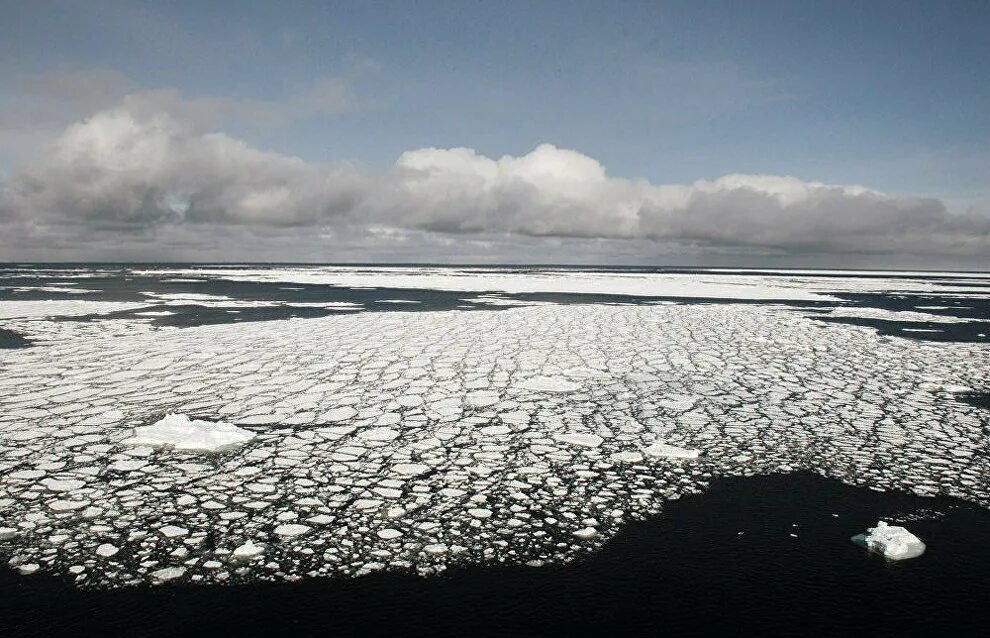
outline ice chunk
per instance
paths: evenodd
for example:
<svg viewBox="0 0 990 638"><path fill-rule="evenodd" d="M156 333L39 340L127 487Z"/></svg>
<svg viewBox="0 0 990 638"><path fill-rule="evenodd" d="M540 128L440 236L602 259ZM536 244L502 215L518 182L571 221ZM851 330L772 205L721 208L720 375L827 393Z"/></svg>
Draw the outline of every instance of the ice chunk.
<svg viewBox="0 0 990 638"><path fill-rule="evenodd" d="M418 476L430 471L430 466L420 463L399 463L392 468L399 474L406 476Z"/></svg>
<svg viewBox="0 0 990 638"><path fill-rule="evenodd" d="M610 456L612 461L622 463L638 463L643 460L643 456L641 453L633 451L616 452Z"/></svg>
<svg viewBox="0 0 990 638"><path fill-rule="evenodd" d="M654 458L664 458L685 459L690 460L698 458L700 454L700 450L683 448L659 442L657 442L652 445L644 449L643 452L646 456Z"/></svg>
<svg viewBox="0 0 990 638"><path fill-rule="evenodd" d="M89 501L81 500L67 500L59 499L53 501L48 504L51 509L58 512L70 511L77 510L89 505Z"/></svg>
<svg viewBox="0 0 990 638"><path fill-rule="evenodd" d="M521 381L515 386L523 389L540 392L572 392L579 389L580 385L566 379L554 377L540 376L536 376Z"/></svg>
<svg viewBox="0 0 990 638"><path fill-rule="evenodd" d="M926 546L922 541L903 527L889 525L883 521L879 521L876 527L866 529L868 533L855 535L851 540L856 543L880 554L890 560L902 560L917 557L924 553Z"/></svg>
<svg viewBox="0 0 990 638"><path fill-rule="evenodd" d="M249 539L243 544L234 549L232 554L234 558L238 559L249 560L262 555L265 550L264 546L255 544Z"/></svg>
<svg viewBox="0 0 990 638"><path fill-rule="evenodd" d="M167 568L160 569L151 573L151 576L158 581L168 581L182 576L186 572L186 568L182 567L165 567Z"/></svg>
<svg viewBox="0 0 990 638"><path fill-rule="evenodd" d="M341 407L333 408L322 415L322 420L329 422L338 422L347 420L352 418L358 414L358 411L352 407L348 406L343 406Z"/></svg>
<svg viewBox="0 0 990 638"><path fill-rule="evenodd" d="M595 528L591 527L585 527L587 528L580 529L573 532L573 535L578 538L584 540L589 540L598 537L598 532Z"/></svg>
<svg viewBox="0 0 990 638"><path fill-rule="evenodd" d="M380 442L386 442L391 441L399 436L399 432L391 428L385 427L374 427L359 432L357 436L365 440Z"/></svg>
<svg viewBox="0 0 990 638"><path fill-rule="evenodd" d="M96 551L97 555L107 558L111 557L115 555L119 552L119 548L109 543L106 543L99 546Z"/></svg>
<svg viewBox="0 0 990 638"><path fill-rule="evenodd" d="M276 527L274 531L277 535L289 537L297 536L308 532L311 528L308 526L300 524L284 524Z"/></svg>
<svg viewBox="0 0 990 638"><path fill-rule="evenodd" d="M128 445L146 445L171 447L177 450L215 452L235 447L248 442L255 438L255 434L226 422L213 422L202 420L193 420L182 414L169 414L152 425L135 428L133 436L122 442Z"/></svg>
<svg viewBox="0 0 990 638"><path fill-rule="evenodd" d="M574 446L590 448L597 448L603 443L604 439L600 436L594 434L574 433L567 433L563 434L557 434L553 436L559 442Z"/></svg>
<svg viewBox="0 0 990 638"><path fill-rule="evenodd" d="M48 478L41 481L42 485L48 490L58 492L67 492L76 490L82 488L85 484L83 481L74 479L68 479L60 480Z"/></svg>

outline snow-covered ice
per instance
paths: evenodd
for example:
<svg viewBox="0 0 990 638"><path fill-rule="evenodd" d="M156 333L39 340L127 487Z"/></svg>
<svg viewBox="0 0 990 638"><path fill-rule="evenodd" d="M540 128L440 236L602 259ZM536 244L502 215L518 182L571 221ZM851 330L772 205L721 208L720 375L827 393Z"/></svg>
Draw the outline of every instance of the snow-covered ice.
<svg viewBox="0 0 990 638"><path fill-rule="evenodd" d="M890 525L883 521L879 521L876 527L868 528L867 533L857 535L852 538L854 542L880 554L890 560L903 560L917 557L924 553L926 546L922 541L903 527Z"/></svg>
<svg viewBox="0 0 990 638"><path fill-rule="evenodd" d="M683 459L690 460L698 458L700 454L700 450L683 448L661 442L657 442L643 449L643 454L652 458L664 458Z"/></svg>
<svg viewBox="0 0 990 638"><path fill-rule="evenodd" d="M189 418L183 414L169 414L160 420L149 426L135 428L132 436L124 440L123 444L137 446L145 445L170 447L178 450L189 451L216 452L233 448L244 444L255 438L255 434L231 424L220 421L214 422Z"/></svg>

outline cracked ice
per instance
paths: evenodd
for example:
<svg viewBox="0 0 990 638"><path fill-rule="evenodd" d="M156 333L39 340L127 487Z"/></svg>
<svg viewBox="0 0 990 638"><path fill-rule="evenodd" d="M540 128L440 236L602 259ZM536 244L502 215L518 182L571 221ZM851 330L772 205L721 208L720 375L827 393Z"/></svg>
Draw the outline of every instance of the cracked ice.
<svg viewBox="0 0 990 638"><path fill-rule="evenodd" d="M985 418L978 408L951 399L953 390L985 386L990 352L982 343L939 343L883 337L865 326L825 325L786 307L752 304L620 305L588 304L537 304L489 311L386 312L159 330L143 321L59 322L42 319L51 309L10 324L35 342L31 348L5 351L0 370L0 551L24 574L40 569L75 579L82 586L121 586L138 583L284 580L323 575L355 575L383 569L409 569L425 574L470 562L563 562L603 544L627 521L657 514L666 501L703 490L714 477L806 469L854 484L926 495L947 494L990 506ZM166 431L154 427L168 414L171 425Z"/></svg>

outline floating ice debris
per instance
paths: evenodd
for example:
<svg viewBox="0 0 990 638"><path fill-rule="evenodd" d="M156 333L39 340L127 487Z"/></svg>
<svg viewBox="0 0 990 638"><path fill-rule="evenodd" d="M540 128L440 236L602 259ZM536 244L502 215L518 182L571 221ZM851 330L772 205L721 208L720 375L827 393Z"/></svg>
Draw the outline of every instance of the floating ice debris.
<svg viewBox="0 0 990 638"><path fill-rule="evenodd" d="M277 535L289 537L301 535L312 529L308 526L300 524L284 524L276 527L274 531Z"/></svg>
<svg viewBox="0 0 990 638"><path fill-rule="evenodd" d="M619 452L612 454L610 458L615 462L624 463L638 463L643 460L643 456L641 453L632 451L625 451L623 452Z"/></svg>
<svg viewBox="0 0 990 638"><path fill-rule="evenodd" d="M180 577L185 574L187 568L181 567L167 567L150 573L155 580L162 581L169 581Z"/></svg>
<svg viewBox="0 0 990 638"><path fill-rule="evenodd" d="M16 528L8 527L0 527L0 540L5 540L13 538L18 534L18 530Z"/></svg>
<svg viewBox="0 0 990 638"><path fill-rule="evenodd" d="M27 564L18 565L17 568L18 572L23 575L28 575L32 574L36 572L40 569L40 565L35 563L29 563Z"/></svg>
<svg viewBox="0 0 990 638"><path fill-rule="evenodd" d="M116 461L110 465L110 469L117 471L124 472L136 471L148 465L148 462L140 459L122 459Z"/></svg>
<svg viewBox="0 0 990 638"><path fill-rule="evenodd" d="M398 530L390 528L386 528L378 531L377 534L381 539L386 540L392 540L401 536L402 536L402 532Z"/></svg>
<svg viewBox="0 0 990 638"><path fill-rule="evenodd" d="M555 434L553 438L562 443L579 447L592 448L597 448L603 443L604 439L600 436L594 434L574 433L567 433L563 434Z"/></svg>
<svg viewBox="0 0 990 638"><path fill-rule="evenodd" d="M133 436L122 442L127 445L145 445L171 447L177 450L213 452L229 449L247 443L255 438L255 434L226 422L213 422L202 420L193 420L183 414L169 414L152 425L135 428Z"/></svg>
<svg viewBox="0 0 990 638"><path fill-rule="evenodd" d="M352 407L348 406L342 406L340 407L334 408L324 413L321 418L325 421L330 422L337 422L347 420L352 418L358 414L358 411Z"/></svg>
<svg viewBox="0 0 990 638"><path fill-rule="evenodd" d="M924 553L926 546L921 540L902 527L889 525L883 521L879 521L876 527L868 528L867 533L854 536L851 540L855 543L881 554L889 560L900 560L914 558Z"/></svg>
<svg viewBox="0 0 990 638"><path fill-rule="evenodd" d="M697 397L685 396L674 396L656 401L656 404L661 407L674 411L681 412L691 409L697 403L698 399Z"/></svg>
<svg viewBox="0 0 990 638"><path fill-rule="evenodd" d="M700 454L700 450L683 448L659 442L657 442L652 445L644 449L643 452L646 456L653 458L668 458L692 460L697 458Z"/></svg>
<svg viewBox="0 0 990 638"><path fill-rule="evenodd" d="M263 545L255 544L249 539L243 544L234 549L232 553L234 558L248 560L255 558L264 554L265 549Z"/></svg>
<svg viewBox="0 0 990 638"><path fill-rule="evenodd" d="M61 499L52 501L48 504L49 508L57 512L70 511L80 509L89 505L89 502L84 500L66 500Z"/></svg>
<svg viewBox="0 0 990 638"><path fill-rule="evenodd" d="M400 463L393 467L394 471L405 476L419 476L429 471L430 467L427 465L419 463Z"/></svg>
<svg viewBox="0 0 990 638"><path fill-rule="evenodd" d="M516 387L528 390L542 392L572 392L579 389L580 385L566 379L554 377L540 376L536 376L524 380L516 384Z"/></svg>
<svg viewBox="0 0 990 638"><path fill-rule="evenodd" d="M376 427L361 431L360 431L357 436L365 440L379 442L386 442L391 441L399 436L399 432L393 429L386 427Z"/></svg>
<svg viewBox="0 0 990 638"><path fill-rule="evenodd" d="M188 534L188 530L184 528L172 525L166 525L159 529L159 532L164 536L168 538L172 538L180 536L184 536Z"/></svg>
<svg viewBox="0 0 990 638"><path fill-rule="evenodd" d="M63 480L58 480L49 478L41 481L41 484L48 490L56 492L67 492L74 491L81 488L86 484L82 481L73 479Z"/></svg>
<svg viewBox="0 0 990 638"><path fill-rule="evenodd" d="M111 557L115 555L119 552L119 548L109 543L106 543L99 546L96 551L97 555L102 557L107 558Z"/></svg>
<svg viewBox="0 0 990 638"><path fill-rule="evenodd" d="M591 527L585 527L587 528L580 529L573 532L573 535L578 538L583 540L587 540L592 539L598 536L598 532L595 528Z"/></svg>

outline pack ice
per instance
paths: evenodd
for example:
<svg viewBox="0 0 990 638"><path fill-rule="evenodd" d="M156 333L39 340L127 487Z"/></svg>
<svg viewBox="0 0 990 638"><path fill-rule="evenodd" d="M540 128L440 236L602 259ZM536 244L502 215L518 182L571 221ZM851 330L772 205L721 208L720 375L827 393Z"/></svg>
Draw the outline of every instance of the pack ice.
<svg viewBox="0 0 990 638"><path fill-rule="evenodd" d="M171 447L177 450L192 451L214 452L234 448L256 438L253 433L226 422L213 422L202 420L194 420L183 414L167 414L164 418L151 425L135 428L133 436L122 442L128 445L147 445L159 447Z"/></svg>
<svg viewBox="0 0 990 638"><path fill-rule="evenodd" d="M872 551L879 553L889 560L900 560L914 558L924 553L926 546L922 541L903 527L889 525L883 521L879 521L876 527L868 528L866 534L860 534L852 537L853 542L861 545Z"/></svg>
<svg viewBox="0 0 990 638"><path fill-rule="evenodd" d="M611 305L589 299L579 304L532 304L495 310L366 313L168 328L137 319L102 315L90 321L48 320L51 309L10 308L3 325L33 339L32 347L5 351L0 360L0 558L19 572L45 571L90 589L167 582L215 584L358 575L381 570L432 574L472 564L560 564L599 548L629 522L659 515L666 503L704 491L717 477L811 471L854 485L957 498L990 507L985 413L950 391L990 385L990 344L934 342L881 336L870 326L830 324L782 304L686 303ZM904 556L886 536L897 530L870 530L878 553ZM878 279L839 279L850 287L876 286ZM488 286L465 275L463 286Z"/></svg>

